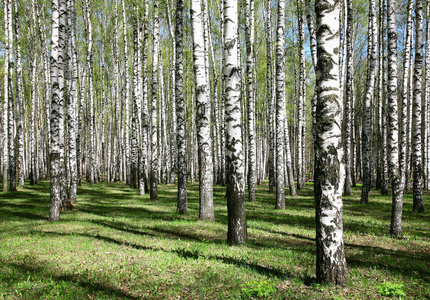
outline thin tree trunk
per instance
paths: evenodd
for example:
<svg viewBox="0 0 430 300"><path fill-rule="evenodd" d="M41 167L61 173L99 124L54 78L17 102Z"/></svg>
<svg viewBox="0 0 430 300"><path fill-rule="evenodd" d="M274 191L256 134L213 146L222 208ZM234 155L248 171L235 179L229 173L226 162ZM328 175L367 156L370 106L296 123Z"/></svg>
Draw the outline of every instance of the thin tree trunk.
<svg viewBox="0 0 430 300"><path fill-rule="evenodd" d="M178 159L177 163L178 179L178 189L177 208L177 212L182 214L188 212L187 199L187 173L186 146L185 123L185 113L184 115L185 105L183 91L183 31L184 7L184 0L178 0L176 3L176 16L175 39L176 45L175 49L176 61L175 70L176 74L175 89L177 132L177 150Z"/></svg>
<svg viewBox="0 0 430 300"><path fill-rule="evenodd" d="M255 110L254 87L255 83L254 74L254 0L246 0L246 47L247 61L246 65L247 81L247 104L248 102L247 113L248 149L248 185L249 201L255 201L255 192L256 170L256 153L255 130Z"/></svg>
<svg viewBox="0 0 430 300"><path fill-rule="evenodd" d="M422 155L421 150L422 144L421 133L422 95L422 74L423 52L423 0L417 0L415 8L416 28L415 57L413 85L414 90L413 105L412 147L413 173L413 212L424 212L422 188Z"/></svg>
<svg viewBox="0 0 430 300"><path fill-rule="evenodd" d="M277 177L276 182L276 209L285 209L285 185L284 146L285 139L284 135L285 127L284 123L286 118L285 95L285 72L284 49L285 39L284 35L285 13L285 0L279 0L278 5L278 18L277 33L276 56L276 167L276 173Z"/></svg>
<svg viewBox="0 0 430 300"><path fill-rule="evenodd" d="M9 69L9 56L10 46L8 34L8 4L7 6L9 0L6 0L4 7L4 23L5 27L4 31L5 37L4 60L4 91L3 114L3 152L2 150L3 155L2 159L3 165L3 182L2 191L7 193L8 189L8 180L9 166L9 162L8 143L9 145L8 136L8 98L9 91L8 87Z"/></svg>
<svg viewBox="0 0 430 300"><path fill-rule="evenodd" d="M17 163L18 183L18 187L20 188L24 187L25 170L24 159L24 143L23 116L23 112L25 112L23 104L22 89L22 72L21 53L20 36L19 15L18 11L17 0L14 0L15 18L14 27L16 43L16 108L17 130L16 134L17 138L17 144L18 154Z"/></svg>
<svg viewBox="0 0 430 300"><path fill-rule="evenodd" d="M372 177L371 170L371 104L373 96L374 88L377 50L376 49L377 44L376 41L376 24L375 1L371 0L369 2L369 15L368 38L368 65L366 87L366 92L364 102L364 106L363 129L362 133L363 177L363 181L361 199L361 204L368 204L368 196L371 186Z"/></svg>
<svg viewBox="0 0 430 300"><path fill-rule="evenodd" d="M158 89L158 68L159 46L159 34L160 36L159 28L158 3L154 1L154 13L153 22L154 26L153 31L153 63L152 61L153 68L152 89L151 112L151 161L150 184L150 199L154 200L158 199L157 187L158 181L158 161L157 120L157 111Z"/></svg>
<svg viewBox="0 0 430 300"><path fill-rule="evenodd" d="M388 0L387 7L388 47L388 109L389 107L388 116L389 121L388 144L389 170L393 193L392 194L392 212L390 232L392 236L401 236L402 202L403 195L401 177L399 166L399 144L398 121L397 82L397 44L396 21L396 15L395 11L396 7L396 0Z"/></svg>

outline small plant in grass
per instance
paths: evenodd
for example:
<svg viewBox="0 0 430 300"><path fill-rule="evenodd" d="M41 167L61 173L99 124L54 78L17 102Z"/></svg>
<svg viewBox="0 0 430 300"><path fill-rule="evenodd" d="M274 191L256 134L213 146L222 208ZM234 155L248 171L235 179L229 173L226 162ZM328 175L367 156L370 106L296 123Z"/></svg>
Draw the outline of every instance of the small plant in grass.
<svg viewBox="0 0 430 300"><path fill-rule="evenodd" d="M403 290L403 284L400 284L388 282L383 283L377 287L378 291L378 293L382 296L394 297L402 299L401 298L405 296L406 296L406 294Z"/></svg>
<svg viewBox="0 0 430 300"><path fill-rule="evenodd" d="M253 297L257 297L262 298L269 297L269 296L277 291L277 289L274 282L260 281L251 281L246 284L242 284L242 296L246 299Z"/></svg>

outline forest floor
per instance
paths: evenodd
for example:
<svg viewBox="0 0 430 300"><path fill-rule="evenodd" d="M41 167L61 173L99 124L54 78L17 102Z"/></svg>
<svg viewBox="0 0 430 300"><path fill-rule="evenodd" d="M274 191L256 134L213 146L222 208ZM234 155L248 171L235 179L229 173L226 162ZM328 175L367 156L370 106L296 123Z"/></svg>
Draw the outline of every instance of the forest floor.
<svg viewBox="0 0 430 300"><path fill-rule="evenodd" d="M214 186L214 194L216 221L211 223L198 222L198 184L190 184L188 193L189 213L183 216L176 213L176 185L159 185L159 200L150 202L149 195L138 196L137 192L120 183L91 185L84 182L78 190L78 201L74 211L61 211L61 221L49 223L49 181L43 181L14 193L0 193L0 299L241 299L245 298L290 299L382 299L386 297L409 299L430 299L430 192L425 192L424 204L427 210L424 214L412 213L412 192L405 194L403 233L403 239L392 239L389 234L391 207L391 197L382 197L377 190L372 190L368 205L360 205L360 188L354 188L352 197L344 197L344 230L345 252L350 275L345 288L315 284L315 232L313 184L309 184L295 197L286 196L286 210L274 210L275 194L268 193L267 183L257 186L257 202L246 202L247 213L248 241L244 246L230 246L226 245L227 213L224 187Z"/></svg>

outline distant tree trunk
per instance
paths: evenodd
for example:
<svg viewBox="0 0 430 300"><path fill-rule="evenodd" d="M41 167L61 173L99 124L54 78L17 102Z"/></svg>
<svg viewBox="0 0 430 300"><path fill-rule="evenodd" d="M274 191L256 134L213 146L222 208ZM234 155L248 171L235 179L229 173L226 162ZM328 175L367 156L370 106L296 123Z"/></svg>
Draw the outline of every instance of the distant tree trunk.
<svg viewBox="0 0 430 300"><path fill-rule="evenodd" d="M9 70L9 56L10 46L8 34L8 4L8 0L4 3L4 24L5 26L4 31L5 37L4 60L4 91L3 114L3 152L2 150L3 155L2 159L3 165L3 186L2 191L7 193L8 189L8 182L9 164L9 160L8 143L9 145L8 136L8 96L9 92L8 88Z"/></svg>
<svg viewBox="0 0 430 300"><path fill-rule="evenodd" d="M186 148L185 119L185 106L183 94L183 31L184 7L184 0L178 0L176 3L176 16L175 39L176 45L175 49L176 61L175 89L177 132L177 149L178 159L177 163L178 179L178 187L177 210L180 214L188 212L187 199L187 171Z"/></svg>
<svg viewBox="0 0 430 300"><path fill-rule="evenodd" d="M285 134L285 158L286 168L288 180L290 196L296 196L297 194L294 183L294 177L292 161L290 145L290 142L288 130L288 122L286 117L285 119L285 126L284 130Z"/></svg>
<svg viewBox="0 0 430 300"><path fill-rule="evenodd" d="M8 79L7 81L8 91L8 146L9 164L8 168L10 185L9 190L12 191L16 191L16 172L15 149L14 133L15 131L15 111L14 107L13 86L12 74L13 64L13 52L14 38L12 28L13 28L12 23L12 0L7 0L8 12L8 37L9 49L8 54L9 56L8 61L9 65L8 72Z"/></svg>
<svg viewBox="0 0 430 300"><path fill-rule="evenodd" d="M124 127L125 133L124 141L125 149L125 163L126 183L130 185L130 178L131 174L130 167L130 123L130 115L129 111L130 103L130 93L129 73L128 54L127 31L127 22L125 8L125 1L122 1L123 26L124 55L124 68L125 90L125 105L124 103L125 109L125 129Z"/></svg>
<svg viewBox="0 0 430 300"><path fill-rule="evenodd" d="M276 125L273 118L275 109L274 110L273 95L273 73L272 50L272 43L273 39L272 34L272 1L267 1L267 7L266 9L267 13L267 17L265 25L266 37L266 49L267 47L266 55L267 59L266 76L266 85L268 114L267 117L268 122L269 156L269 192L272 193L276 182L275 173L275 137Z"/></svg>
<svg viewBox="0 0 430 300"><path fill-rule="evenodd" d="M114 172L113 180L119 181L120 171L120 159L121 157L120 146L121 148L119 136L121 131L120 128L121 124L120 115L121 106L120 108L119 89L119 73L118 68L119 52L119 48L118 44L119 40L118 33L118 1L115 1L114 19L114 23L113 54L114 90L115 112L115 126L113 148Z"/></svg>
<svg viewBox="0 0 430 300"><path fill-rule="evenodd" d="M374 89L377 47L376 34L377 33L376 26L375 0L369 0L369 14L368 37L368 63L366 87L366 92L364 102L364 107L363 128L362 135L363 177L363 181L361 199L361 204L368 204L368 196L371 186L372 175L371 170L371 105Z"/></svg>
<svg viewBox="0 0 430 300"><path fill-rule="evenodd" d="M422 74L423 52L423 0L417 0L415 8L416 28L415 57L414 81L413 116L412 122L413 122L412 132L413 134L412 145L413 157L412 155L413 163L413 212L424 212L422 188L422 171L423 173L421 149L422 145L421 133L422 99Z"/></svg>
<svg viewBox="0 0 430 300"><path fill-rule="evenodd" d="M248 185L249 201L255 201L255 192L256 170L256 152L255 129L255 110L254 87L255 83L254 74L254 0L246 0L246 47L247 61L246 65L247 81L247 104L248 102L247 113L248 149Z"/></svg>
<svg viewBox="0 0 430 300"><path fill-rule="evenodd" d="M306 125L305 121L306 91L306 73L304 35L304 9L303 0L298 0L298 29L299 63L300 67L299 70L298 105L297 109L298 115L298 135L297 139L298 143L297 155L297 189L300 190L304 188L305 184L305 139Z"/></svg>
<svg viewBox="0 0 430 300"><path fill-rule="evenodd" d="M409 175L410 173L408 169L407 162L409 161L408 156L408 129L408 95L410 87L408 84L409 75L410 71L410 65L411 57L410 52L411 48L413 23L413 8L414 2L411 0L409 0L407 14L408 14L407 21L406 35L405 39L404 56L403 81L403 86L401 104L402 111L401 112L400 137L400 155L399 168L402 184L402 189L403 191L408 184L409 186Z"/></svg>
<svg viewBox="0 0 430 300"><path fill-rule="evenodd" d="M148 146L149 142L148 125L148 120L149 116L148 109L148 79L146 75L144 75L142 85L142 130L142 139L140 157L140 171L139 194L142 195L148 191L147 183L148 181ZM145 3L143 37L143 42L144 48L142 52L142 58L143 74L147 74L147 55L148 43L149 11L149 5L147 0Z"/></svg>
<svg viewBox="0 0 430 300"><path fill-rule="evenodd" d="M277 165L276 173L277 177L276 182L276 209L285 209L285 184L284 179L285 179L284 148L284 143L285 139L284 134L285 126L284 124L286 116L285 97L285 72L284 49L285 39L284 35L285 13L285 0L279 0L278 5L278 19L277 32L276 55L276 167Z"/></svg>
<svg viewBox="0 0 430 300"><path fill-rule="evenodd" d="M387 11L388 45L388 105L389 109L388 116L389 121L388 142L389 169L393 192L392 195L392 213L390 233L394 236L401 236L402 202L403 195L402 188L399 165L399 144L398 121L397 82L397 44L396 21L396 15L395 11L396 5L396 0L388 0Z"/></svg>
<svg viewBox="0 0 430 300"><path fill-rule="evenodd" d="M60 219L60 208L62 204L61 185L62 181L61 177L64 176L63 166L61 163L62 142L64 141L64 90L65 86L64 81L64 43L65 37L64 32L64 28L66 24L66 0L52 0L52 26L51 49L51 80L52 84L51 93L51 116L50 120L51 134L50 148L51 152L51 172L50 213L49 218L52 222Z"/></svg>
<svg viewBox="0 0 430 300"><path fill-rule="evenodd" d="M68 46L68 67L70 76L69 81L67 115L69 138L68 144L69 146L69 166L70 176L69 181L68 196L70 204L76 203L77 199L77 159L76 142L77 120L77 115L76 117L78 97L77 93L78 75L77 64L76 41L75 26L76 22L75 17L75 0L68 0L67 5L68 17L67 26L69 30L69 34L67 38L69 39Z"/></svg>
<svg viewBox="0 0 430 300"><path fill-rule="evenodd" d="M343 231L343 214L342 193L344 181L343 147L341 141L341 116L343 104L339 89L339 77L338 54L339 45L338 38L339 22L334 21L339 17L340 1L317 0L315 4L317 31L317 52L318 62L332 62L330 63L318 63L316 74L317 86L316 137L316 148L317 154L315 164L316 235L317 256L316 263L317 282L331 283L346 286L347 268L344 252Z"/></svg>
<svg viewBox="0 0 430 300"><path fill-rule="evenodd" d="M241 128L240 82L240 74L239 76L240 63L238 59L238 45L237 41L238 27L238 1L224 0L224 41L223 45L224 53L224 75L225 87L224 92L225 96L226 122L227 127L226 134L226 145L227 151L226 155L227 173L227 197L228 219L228 229L227 242L231 245L236 245L244 243L247 239L247 226L246 221L245 198L244 155Z"/></svg>
<svg viewBox="0 0 430 300"><path fill-rule="evenodd" d="M20 188L24 187L24 180L25 176L24 169L25 169L24 162L24 140L23 119L22 121L23 112L25 112L23 104L22 79L21 47L20 42L20 36L19 15L18 11L17 0L14 0L15 18L14 27L16 43L16 108L17 130L16 134L17 138L18 158L17 157L18 187Z"/></svg>
<svg viewBox="0 0 430 300"><path fill-rule="evenodd" d="M202 21L202 10L200 0L191 0L191 16L193 39L193 45L194 67L195 72L197 109L196 113L199 169L199 196L200 200L199 219L206 221L214 221L213 190L213 166L211 149L210 128L210 104L208 96L208 83L205 71L204 42L204 29Z"/></svg>
<svg viewBox="0 0 430 300"><path fill-rule="evenodd" d="M388 195L388 178L387 145L387 94L386 63L386 45L385 41L386 33L386 17L387 13L386 8L385 1L380 3L380 22L379 26L380 30L379 35L379 45L380 49L379 62L380 65L379 70L379 98L381 109L380 121L381 125L381 137L380 150L381 156L380 160L381 166L381 195Z"/></svg>
<svg viewBox="0 0 430 300"><path fill-rule="evenodd" d="M354 64L353 57L353 37L354 33L353 28L353 0L347 0L347 14L346 43L346 53L347 67L346 82L345 105L344 113L345 119L345 135L344 139L345 149L345 185L344 192L345 196L351 196L351 127L351 120L352 100L354 91L353 88Z"/></svg>
<svg viewBox="0 0 430 300"><path fill-rule="evenodd" d="M158 179L158 162L157 119L157 111L158 89L158 74L159 40L159 34L160 36L159 28L158 3L154 1L154 13L153 22L154 26L153 31L153 60L152 64L153 68L152 73L152 89L151 112L151 161L150 184L150 199L154 200L158 199L157 187Z"/></svg>

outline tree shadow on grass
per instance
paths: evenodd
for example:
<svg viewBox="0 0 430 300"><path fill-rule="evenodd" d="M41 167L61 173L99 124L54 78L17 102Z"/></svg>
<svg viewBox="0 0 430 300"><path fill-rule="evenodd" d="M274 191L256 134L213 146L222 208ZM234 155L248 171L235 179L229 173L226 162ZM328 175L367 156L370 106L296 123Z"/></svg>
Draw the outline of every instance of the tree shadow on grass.
<svg viewBox="0 0 430 300"><path fill-rule="evenodd" d="M59 293L62 289L61 282L69 282L85 289L85 295L89 296L90 293L101 293L106 296L113 296L117 298L134 299L140 299L142 298L133 296L126 292L120 290L111 285L97 282L92 282L90 279L78 274L62 274L64 270L57 270L48 264L36 260L35 258L31 259L24 259L19 263L13 263L4 261L0 258L3 267L10 268L14 270L10 276L2 278L11 285L28 280L27 281L27 285L30 278L41 278L35 286L27 289L29 300L31 296L35 298L43 297L46 289L49 294L57 283L59 286ZM50 283L48 285L40 284L40 280L48 282Z"/></svg>

